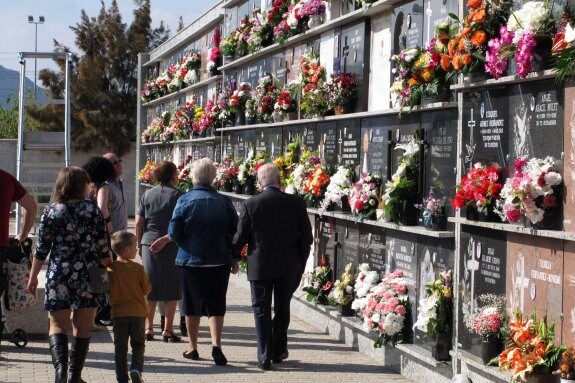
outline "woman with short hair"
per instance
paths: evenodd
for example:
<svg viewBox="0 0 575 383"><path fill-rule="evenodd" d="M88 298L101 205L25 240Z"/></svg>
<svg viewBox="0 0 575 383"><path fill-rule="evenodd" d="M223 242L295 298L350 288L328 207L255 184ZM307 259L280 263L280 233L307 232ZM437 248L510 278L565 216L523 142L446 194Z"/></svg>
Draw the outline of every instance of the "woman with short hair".
<svg viewBox="0 0 575 383"><path fill-rule="evenodd" d="M216 173L216 169L212 161L207 158L203 158L194 162L191 170L193 189L181 197L178 201L171 220L168 231L169 237L180 246L175 263L180 267L183 296L183 311L186 316L186 320L189 338L188 350L182 354L186 359L199 360L197 348L198 333L201 316L208 316L211 338L213 361L218 365L225 365L227 360L221 349L221 337L226 307L226 296L230 273L238 273L238 263L232 256L231 242L235 233L238 220L237 212L229 198L218 193L212 186Z"/></svg>

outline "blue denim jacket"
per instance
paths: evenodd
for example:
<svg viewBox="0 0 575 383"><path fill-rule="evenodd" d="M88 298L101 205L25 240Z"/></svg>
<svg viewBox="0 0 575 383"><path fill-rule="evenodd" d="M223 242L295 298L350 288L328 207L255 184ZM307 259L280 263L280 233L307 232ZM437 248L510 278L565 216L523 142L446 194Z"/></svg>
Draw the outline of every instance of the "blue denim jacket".
<svg viewBox="0 0 575 383"><path fill-rule="evenodd" d="M168 230L169 237L179 246L175 264L179 266L219 265L232 263L232 252L231 243L237 227L238 218L236 210L229 198L220 194L211 187L200 185L196 185L193 189L179 198L173 213Z"/></svg>

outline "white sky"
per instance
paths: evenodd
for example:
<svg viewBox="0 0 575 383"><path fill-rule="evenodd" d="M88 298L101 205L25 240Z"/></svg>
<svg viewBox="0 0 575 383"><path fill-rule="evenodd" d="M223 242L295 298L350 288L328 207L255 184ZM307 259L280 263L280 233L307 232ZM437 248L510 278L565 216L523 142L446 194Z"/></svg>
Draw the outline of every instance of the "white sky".
<svg viewBox="0 0 575 383"><path fill-rule="evenodd" d="M35 24L28 24L28 15L33 15L36 22L40 16L45 16L45 24L38 24L37 43L39 52L53 52L53 40L55 39L77 52L74 42L75 36L69 27L76 25L80 20L81 12L83 8L89 17L96 17L101 7L101 0L0 0L0 65L10 69L21 70L17 58L19 51L34 51L35 41ZM217 0L151 0L151 9L152 23L155 28L163 20L171 29L170 37L175 34L177 28L179 15L183 17L186 26L218 2ZM129 24L132 20L132 16L135 5L133 0L117 0L118 6L122 15L124 23ZM55 67L50 60L38 60L37 65L38 70L48 67L54 69ZM27 61L26 70L27 78L34 79L34 64ZM107 10L113 0L103 0Z"/></svg>

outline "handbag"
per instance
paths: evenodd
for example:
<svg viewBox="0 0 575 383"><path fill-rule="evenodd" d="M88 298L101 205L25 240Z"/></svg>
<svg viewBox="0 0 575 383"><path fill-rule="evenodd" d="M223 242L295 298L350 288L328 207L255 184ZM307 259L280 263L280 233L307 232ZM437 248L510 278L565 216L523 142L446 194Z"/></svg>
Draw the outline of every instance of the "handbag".
<svg viewBox="0 0 575 383"><path fill-rule="evenodd" d="M5 299L4 303L7 310L17 311L38 303L37 296L27 292L26 288L30 273L31 265L32 240L28 238L20 244L17 240L11 239L5 253L7 262L5 263L7 278L7 282Z"/></svg>

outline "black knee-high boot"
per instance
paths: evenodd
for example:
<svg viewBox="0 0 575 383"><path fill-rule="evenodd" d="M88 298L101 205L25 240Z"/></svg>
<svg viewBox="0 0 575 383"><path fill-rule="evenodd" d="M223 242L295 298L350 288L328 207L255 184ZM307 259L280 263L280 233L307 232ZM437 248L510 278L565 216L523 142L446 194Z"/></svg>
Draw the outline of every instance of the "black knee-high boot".
<svg viewBox="0 0 575 383"><path fill-rule="evenodd" d="M82 383L81 374L86 358L90 342L90 338L80 338L74 337L72 344L70 354L69 378L68 383Z"/></svg>
<svg viewBox="0 0 575 383"><path fill-rule="evenodd" d="M57 333L59 334L54 334L49 337L49 346L53 364L55 369L55 383L67 383L68 357L68 339L67 335L62 333Z"/></svg>

